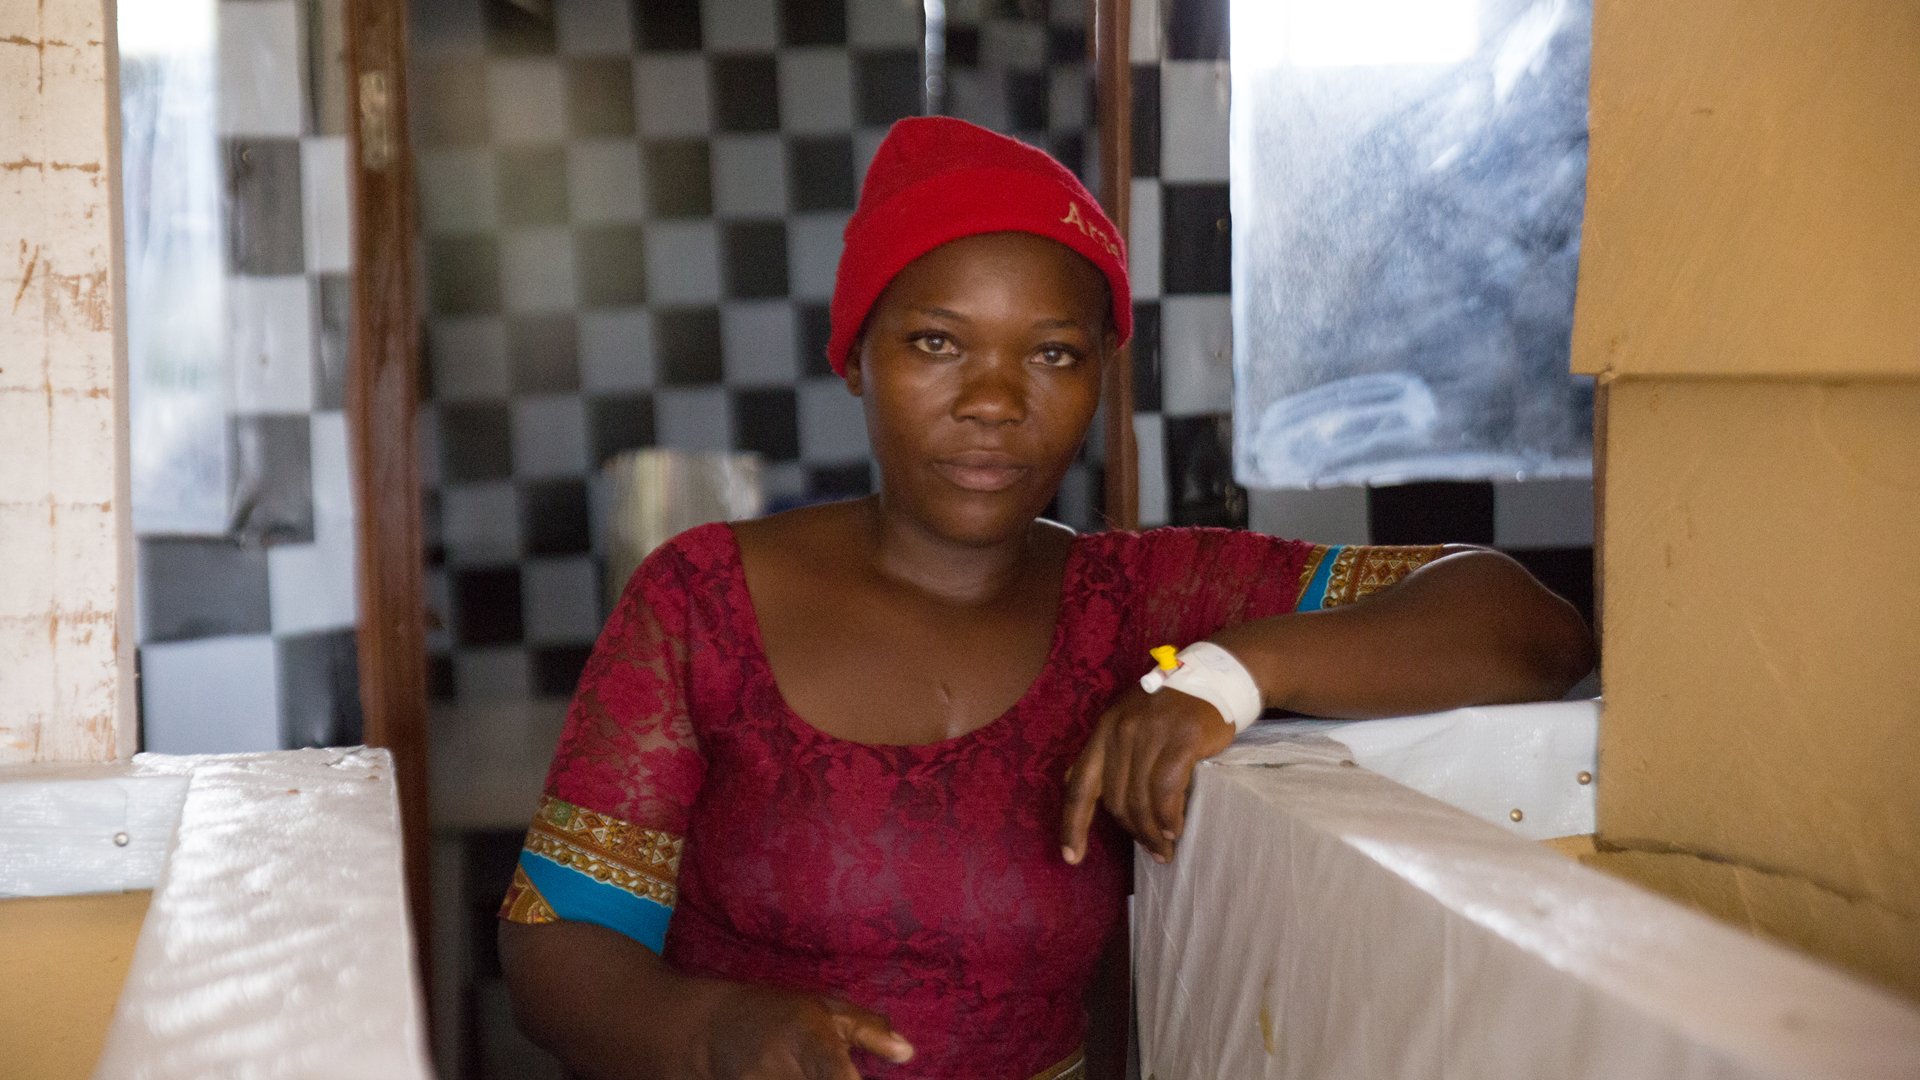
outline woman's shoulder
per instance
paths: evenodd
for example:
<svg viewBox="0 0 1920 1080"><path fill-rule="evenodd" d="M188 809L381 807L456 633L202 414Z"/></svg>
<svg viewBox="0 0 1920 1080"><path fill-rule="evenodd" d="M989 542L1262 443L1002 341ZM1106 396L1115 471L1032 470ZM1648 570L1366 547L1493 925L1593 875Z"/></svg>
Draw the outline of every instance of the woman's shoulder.
<svg viewBox="0 0 1920 1080"><path fill-rule="evenodd" d="M775 563L820 566L845 556L851 543L857 538L858 499L808 505L729 524L730 538L742 563L758 569Z"/></svg>
<svg viewBox="0 0 1920 1080"><path fill-rule="evenodd" d="M1172 585L1182 587L1199 580L1222 581L1236 579L1296 575L1318 549L1314 544L1241 529L1206 526L1167 526L1138 531L1112 531L1084 534L1076 540L1082 565L1103 568L1105 575L1140 590Z"/></svg>
<svg viewBox="0 0 1920 1080"><path fill-rule="evenodd" d="M642 561L634 576L635 583L655 587L685 587L697 581L732 580L753 572L814 565L843 549L845 530L840 524L847 515L845 504L824 504L794 509L755 519L711 522L688 528L658 545Z"/></svg>
<svg viewBox="0 0 1920 1080"><path fill-rule="evenodd" d="M698 575L737 562L737 547L729 524L725 522L711 522L687 529L659 544L642 559L636 576L651 579L672 579Z"/></svg>
<svg viewBox="0 0 1920 1080"><path fill-rule="evenodd" d="M701 568L760 562L777 555L807 559L831 552L844 542L854 506L852 501L809 505L751 519L712 522L688 528L659 545L648 557L648 561L683 562Z"/></svg>
<svg viewBox="0 0 1920 1080"><path fill-rule="evenodd" d="M1250 551L1277 548L1311 547L1306 543L1242 529L1208 526L1162 526L1141 530L1111 530L1078 534L1074 541L1084 554L1126 560L1137 560L1184 556L1199 557L1245 549Z"/></svg>

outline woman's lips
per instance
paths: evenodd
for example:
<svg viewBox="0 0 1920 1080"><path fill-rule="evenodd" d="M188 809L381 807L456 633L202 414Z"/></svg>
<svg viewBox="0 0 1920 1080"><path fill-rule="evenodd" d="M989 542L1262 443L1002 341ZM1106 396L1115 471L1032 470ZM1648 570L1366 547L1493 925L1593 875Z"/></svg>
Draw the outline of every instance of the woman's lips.
<svg viewBox="0 0 1920 1080"><path fill-rule="evenodd" d="M969 451L936 460L933 465L948 481L965 490L988 493L1002 491L1018 483L1029 469L1012 456L992 451Z"/></svg>

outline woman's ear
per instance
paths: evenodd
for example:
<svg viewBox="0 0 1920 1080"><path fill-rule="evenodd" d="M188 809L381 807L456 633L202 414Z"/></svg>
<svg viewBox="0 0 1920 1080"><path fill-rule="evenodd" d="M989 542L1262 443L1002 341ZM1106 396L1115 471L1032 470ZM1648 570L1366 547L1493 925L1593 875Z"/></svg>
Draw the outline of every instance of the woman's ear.
<svg viewBox="0 0 1920 1080"><path fill-rule="evenodd" d="M845 366L843 377L849 391L855 398L863 395L861 354L864 347L864 338L855 343L854 347L849 352Z"/></svg>
<svg viewBox="0 0 1920 1080"><path fill-rule="evenodd" d="M1105 399L1107 387L1111 377L1109 371L1121 358L1121 342L1115 329L1109 324L1102 334L1100 349L1101 395Z"/></svg>

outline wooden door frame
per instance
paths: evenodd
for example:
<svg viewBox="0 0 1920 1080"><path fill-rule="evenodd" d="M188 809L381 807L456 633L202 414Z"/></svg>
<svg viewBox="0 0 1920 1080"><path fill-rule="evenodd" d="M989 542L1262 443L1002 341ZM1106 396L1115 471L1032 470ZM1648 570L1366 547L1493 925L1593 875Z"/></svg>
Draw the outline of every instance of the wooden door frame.
<svg viewBox="0 0 1920 1080"><path fill-rule="evenodd" d="M1131 0L1096 0L1090 12L1093 47L1101 202L1123 240L1130 238L1130 196L1132 173ZM1133 426L1134 399L1132 373L1132 344L1127 345L1114 358L1106 374L1104 390L1104 482L1105 518L1108 528L1138 529L1138 458Z"/></svg>
<svg viewBox="0 0 1920 1080"><path fill-rule="evenodd" d="M1096 101L1095 110L1099 154L1100 200L1123 241L1130 248L1130 196L1133 167L1132 132L1131 0L1095 0L1089 13ZM1117 351L1105 375L1102 398L1104 413L1104 523L1109 529L1138 529L1138 458L1133 426L1132 344ZM1089 1001L1104 1015L1125 1018L1117 1028L1097 1025L1089 1034L1087 1073L1097 1079L1122 1076L1137 1044L1131 960L1133 940L1124 919L1097 970Z"/></svg>
<svg viewBox="0 0 1920 1080"><path fill-rule="evenodd" d="M404 846L405 874L422 985L429 983L430 897L428 870L428 733L421 472L416 449L421 377L419 280L413 158L408 135L406 72L406 5L396 0L343 0L347 75L352 264L346 412L352 456L352 481L357 511L358 667L366 744L389 749L394 758Z"/></svg>

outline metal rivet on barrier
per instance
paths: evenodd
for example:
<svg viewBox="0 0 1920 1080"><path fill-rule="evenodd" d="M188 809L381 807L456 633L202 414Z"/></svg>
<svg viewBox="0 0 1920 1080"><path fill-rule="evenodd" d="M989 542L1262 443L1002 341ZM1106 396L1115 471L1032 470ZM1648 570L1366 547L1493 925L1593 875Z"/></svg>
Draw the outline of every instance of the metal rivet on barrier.
<svg viewBox="0 0 1920 1080"><path fill-rule="evenodd" d="M1581 771L1577 776L1578 783L1582 785L1590 785L1593 779L1592 773L1588 771Z"/></svg>
<svg viewBox="0 0 1920 1080"><path fill-rule="evenodd" d="M130 835L124 831L114 834L113 841L116 846L125 847L130 843Z"/></svg>
<svg viewBox="0 0 1920 1080"><path fill-rule="evenodd" d="M1509 814L1510 820L1514 822L1519 822L1523 820L1524 816L1522 809L1515 808Z"/></svg>

